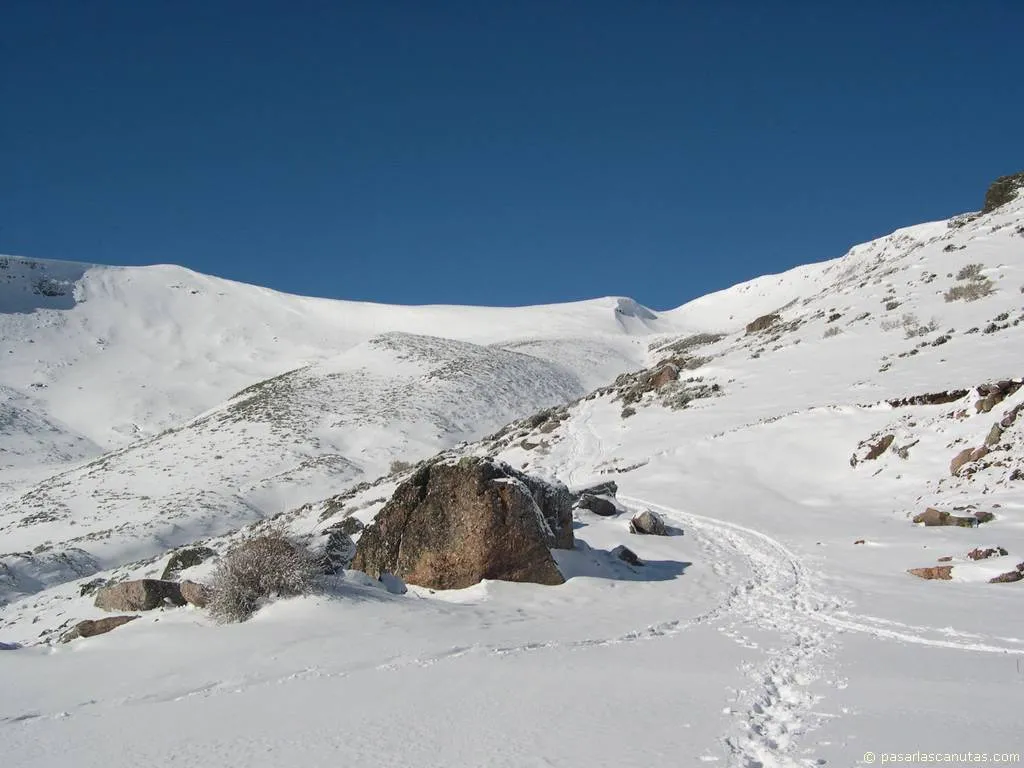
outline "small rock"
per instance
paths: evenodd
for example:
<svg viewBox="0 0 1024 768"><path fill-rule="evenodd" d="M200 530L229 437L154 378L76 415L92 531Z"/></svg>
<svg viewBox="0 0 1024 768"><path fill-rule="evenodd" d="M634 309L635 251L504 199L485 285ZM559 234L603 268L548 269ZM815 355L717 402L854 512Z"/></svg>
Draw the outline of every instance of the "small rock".
<svg viewBox="0 0 1024 768"><path fill-rule="evenodd" d="M578 508L588 510L600 516L610 517L618 514L619 510L615 503L606 497L587 494L583 494L576 505Z"/></svg>
<svg viewBox="0 0 1024 768"><path fill-rule="evenodd" d="M577 494L579 496L587 495L604 496L617 496L618 484L614 480L610 480L580 490Z"/></svg>
<svg viewBox="0 0 1024 768"><path fill-rule="evenodd" d="M210 548L202 546L182 548L173 552L161 576L161 580L176 580L181 571L198 565L208 559L217 555L216 551Z"/></svg>
<svg viewBox="0 0 1024 768"><path fill-rule="evenodd" d="M985 559L996 556L1004 556L1008 554L1007 550L1001 547L997 547L995 548L988 548L986 549L976 548L967 553L967 557L975 561Z"/></svg>
<svg viewBox="0 0 1024 768"><path fill-rule="evenodd" d="M922 524L927 527L947 526L966 527L974 527L982 521L977 517L963 517L951 515L950 513L942 511L929 507L924 512L920 513L913 518L913 523Z"/></svg>
<svg viewBox="0 0 1024 768"><path fill-rule="evenodd" d="M1010 583L1019 581L1024 579L1024 574L1017 570L1004 573L989 580L989 583Z"/></svg>
<svg viewBox="0 0 1024 768"><path fill-rule="evenodd" d="M868 461L877 459L894 443L895 435L889 434L884 436L876 443L870 447L863 460Z"/></svg>
<svg viewBox="0 0 1024 768"><path fill-rule="evenodd" d="M940 557L938 558L938 562L949 562L953 560L952 556L943 556L945 557Z"/></svg>
<svg viewBox="0 0 1024 768"><path fill-rule="evenodd" d="M922 579L931 580L950 580L952 577L951 573L953 566L945 565L941 566L936 566L911 569L907 572Z"/></svg>
<svg viewBox="0 0 1024 768"><path fill-rule="evenodd" d="M85 638L107 633L114 629L138 618L137 614L107 617L97 620L85 620L78 623L59 638L59 643L66 643L79 638Z"/></svg>
<svg viewBox="0 0 1024 768"><path fill-rule="evenodd" d="M855 541L854 540L854 545L863 545L867 542L863 539L859 539Z"/></svg>
<svg viewBox="0 0 1024 768"><path fill-rule="evenodd" d="M611 554L630 565L637 566L643 566L644 564L632 550L622 545L620 545L611 550Z"/></svg>
<svg viewBox="0 0 1024 768"><path fill-rule="evenodd" d="M79 593L82 597L94 594L96 590L108 583L108 580L104 578L96 578L80 585Z"/></svg>
<svg viewBox="0 0 1024 768"><path fill-rule="evenodd" d="M668 535L668 530L662 517L657 513L650 510L646 510L634 516L630 522L629 528L630 532L635 534L654 535L664 536Z"/></svg>

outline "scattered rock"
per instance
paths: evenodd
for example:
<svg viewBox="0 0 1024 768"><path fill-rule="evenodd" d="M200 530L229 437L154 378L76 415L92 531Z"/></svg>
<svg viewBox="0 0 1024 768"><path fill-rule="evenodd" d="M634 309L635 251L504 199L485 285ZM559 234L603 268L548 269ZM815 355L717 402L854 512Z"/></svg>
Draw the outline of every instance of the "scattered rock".
<svg viewBox="0 0 1024 768"><path fill-rule="evenodd" d="M650 510L646 510L632 517L629 527L630 532L636 534L667 536L668 532L666 525L662 517L657 513Z"/></svg>
<svg viewBox="0 0 1024 768"><path fill-rule="evenodd" d="M867 542L863 539L859 539L855 541L854 540L854 545L863 545Z"/></svg>
<svg viewBox="0 0 1024 768"><path fill-rule="evenodd" d="M620 545L611 550L611 554L630 565L637 566L643 566L644 564L632 550L622 545Z"/></svg>
<svg viewBox="0 0 1024 768"><path fill-rule="evenodd" d="M891 446L895 439L895 435L889 434L884 436L876 443L870 447L867 453L864 457L865 461L875 460L880 456Z"/></svg>
<svg viewBox="0 0 1024 768"><path fill-rule="evenodd" d="M107 584L108 580L104 578L96 578L80 585L79 592L82 597L91 595L95 593L97 589Z"/></svg>
<svg viewBox="0 0 1024 768"><path fill-rule="evenodd" d="M953 566L947 565L937 566L909 569L908 573L923 579L930 580L950 580Z"/></svg>
<svg viewBox="0 0 1024 768"><path fill-rule="evenodd" d="M967 557L975 561L997 556L1004 556L1008 554L1007 550L1001 547L994 548L988 548L986 549L976 548L967 553Z"/></svg>
<svg viewBox="0 0 1024 768"><path fill-rule="evenodd" d="M777 313L770 313L757 318L745 326L747 335L765 330L781 320L781 316Z"/></svg>
<svg viewBox="0 0 1024 768"><path fill-rule="evenodd" d="M1015 570L1004 573L989 580L989 583L1010 583L1019 581L1024 579L1024 575L1019 570Z"/></svg>
<svg viewBox="0 0 1024 768"><path fill-rule="evenodd" d="M410 583L436 589L462 588L490 579L547 584L565 583L548 547L571 549L574 544L572 525L572 498L564 485L546 482L526 475L494 460L467 457L454 464L438 463L425 465L399 486L372 523L364 529L351 566L379 579L383 573L391 573Z"/></svg>
<svg viewBox="0 0 1024 768"><path fill-rule="evenodd" d="M161 580L176 580L182 570L199 565L209 558L217 556L216 551L207 547L198 546L179 549L173 552L161 576Z"/></svg>
<svg viewBox="0 0 1024 768"><path fill-rule="evenodd" d="M137 615L123 615L108 617L97 620L85 620L80 622L61 636L58 642L66 643L79 638L85 638L107 633L140 617Z"/></svg>
<svg viewBox="0 0 1024 768"><path fill-rule="evenodd" d="M981 446L976 448L967 448L958 453L953 459L950 464L950 471L951 475L958 475L961 469L968 464L979 460L985 456L990 452L989 448L985 446Z"/></svg>
<svg viewBox="0 0 1024 768"><path fill-rule="evenodd" d="M995 517L992 513L985 511L978 511L974 513L974 517L978 522L979 524L991 522Z"/></svg>
<svg viewBox="0 0 1024 768"><path fill-rule="evenodd" d="M608 517L618 514L619 509L615 503L607 497L587 494L583 494L576 505L578 508L588 510L598 515Z"/></svg>
<svg viewBox="0 0 1024 768"><path fill-rule="evenodd" d="M937 558L938 562L949 562L953 560L952 556L943 556L945 557L941 557Z"/></svg>
<svg viewBox="0 0 1024 768"><path fill-rule="evenodd" d="M332 526L326 530L335 531L339 531L349 536L353 536L363 530L364 526L360 520L354 517L347 517Z"/></svg>
<svg viewBox="0 0 1024 768"><path fill-rule="evenodd" d="M577 492L577 496L589 495L612 496L617 495L618 487L617 483L613 480L609 480L583 489Z"/></svg>
<svg viewBox="0 0 1024 768"><path fill-rule="evenodd" d="M961 399L970 393L968 389L953 390L936 393L931 393L890 400L887 401L890 406L896 408L901 407L921 405L934 405L947 404Z"/></svg>
<svg viewBox="0 0 1024 768"><path fill-rule="evenodd" d="M206 585L189 580L185 580L180 583L180 590L182 598L189 604L199 608L203 608L207 607L212 597L212 590Z"/></svg>
<svg viewBox="0 0 1024 768"><path fill-rule="evenodd" d="M96 607L109 611L140 611L151 610L169 603L175 606L181 606L186 603L181 593L181 585L176 582L151 579L122 582L103 587L97 591L94 603Z"/></svg>
<svg viewBox="0 0 1024 768"><path fill-rule="evenodd" d="M1001 438L1003 430L1000 425L1001 424L995 423L991 428L984 441L984 445L989 448L991 448L998 444L998 443Z"/></svg>
<svg viewBox="0 0 1024 768"><path fill-rule="evenodd" d="M922 524L926 527L948 526L963 527L974 527L983 522L988 522L988 520L981 520L979 516L986 513L978 513L974 516L962 517L953 515L948 512L942 511L929 507L924 512L920 513L913 518L913 523Z"/></svg>

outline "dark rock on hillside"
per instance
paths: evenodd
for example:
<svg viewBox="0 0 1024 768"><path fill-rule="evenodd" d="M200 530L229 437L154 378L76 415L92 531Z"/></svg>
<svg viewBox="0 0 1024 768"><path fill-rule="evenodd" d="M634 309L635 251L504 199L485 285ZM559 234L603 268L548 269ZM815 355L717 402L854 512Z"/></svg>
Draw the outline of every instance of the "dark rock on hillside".
<svg viewBox="0 0 1024 768"><path fill-rule="evenodd" d="M409 583L437 589L464 588L488 579L558 585L564 582L548 547L570 549L575 544L572 529L572 497L564 485L541 481L490 459L465 458L454 464L438 463L426 465L399 486L371 525L364 528L351 566L377 579L389 572Z"/></svg>
<svg viewBox="0 0 1024 768"><path fill-rule="evenodd" d="M96 607L109 611L140 611L151 610L166 604L177 606L185 605L186 601L181 592L181 585L176 582L150 579L123 582L104 587L98 590L94 603Z"/></svg>
<svg viewBox="0 0 1024 768"><path fill-rule="evenodd" d="M619 545L610 552L619 559L630 565L637 566L643 566L644 564L632 550L623 545Z"/></svg>
<svg viewBox="0 0 1024 768"><path fill-rule="evenodd" d="M985 457L990 451L989 447L983 446L973 448L968 448L961 451L953 458L950 464L950 474L955 476L959 474L964 467Z"/></svg>
<svg viewBox="0 0 1024 768"><path fill-rule="evenodd" d="M199 565L208 559L217 556L217 552L210 548L200 546L179 549L173 552L161 576L161 580L176 580L182 570Z"/></svg>
<svg viewBox="0 0 1024 768"><path fill-rule="evenodd" d="M584 495L601 496L615 496L618 490L618 486L614 479L579 490L576 494L581 497Z"/></svg>
<svg viewBox="0 0 1024 768"><path fill-rule="evenodd" d="M576 504L577 508L588 510L600 516L610 517L618 514L619 510L615 503L607 497L603 496L587 494L583 494Z"/></svg>
<svg viewBox="0 0 1024 768"><path fill-rule="evenodd" d="M80 622L61 636L58 642L66 643L76 639L91 637L109 632L140 617L137 615L122 615L109 617L97 620L85 620Z"/></svg>
<svg viewBox="0 0 1024 768"><path fill-rule="evenodd" d="M921 405L940 405L958 401L970 393L968 389L959 389L935 393L929 393L901 398L888 400L887 403L893 408Z"/></svg>
<svg viewBox="0 0 1024 768"><path fill-rule="evenodd" d="M1024 186L1024 171L997 178L990 186L986 193L982 213L988 213L1016 199L1020 189Z"/></svg>
<svg viewBox="0 0 1024 768"><path fill-rule="evenodd" d="M364 527L363 523L355 517L348 517L331 526L328 531L339 531L349 536L352 536L362 531Z"/></svg>
<svg viewBox="0 0 1024 768"><path fill-rule="evenodd" d="M1006 572L990 579L988 583L1012 583L1024 579L1024 574L1021 570L1021 566L1018 566L1017 570Z"/></svg>
<svg viewBox="0 0 1024 768"><path fill-rule="evenodd" d="M320 563L324 573L329 574L338 573L348 567L356 554L356 545L350 535L343 530L344 526L340 524L324 530L327 539L323 553L320 558Z"/></svg>
<svg viewBox="0 0 1024 768"><path fill-rule="evenodd" d="M747 334L757 333L765 330L781 320L781 316L777 313L770 313L757 318L746 325L745 330Z"/></svg>
<svg viewBox="0 0 1024 768"><path fill-rule="evenodd" d="M994 548L985 548L987 549L976 548L967 553L967 557L975 561L998 556L1004 556L1008 554L1007 550L1001 547Z"/></svg>
<svg viewBox="0 0 1024 768"><path fill-rule="evenodd" d="M108 583L108 580L104 578L95 578L84 583L79 586L79 595L83 597L94 594L96 590Z"/></svg>

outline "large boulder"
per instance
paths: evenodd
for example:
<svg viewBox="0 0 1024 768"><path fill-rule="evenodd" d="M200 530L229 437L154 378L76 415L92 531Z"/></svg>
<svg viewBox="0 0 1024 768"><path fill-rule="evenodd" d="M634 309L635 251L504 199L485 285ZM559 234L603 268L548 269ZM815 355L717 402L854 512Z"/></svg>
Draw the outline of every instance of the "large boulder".
<svg viewBox="0 0 1024 768"><path fill-rule="evenodd" d="M952 580L952 570L953 566L947 565L941 566L935 566L909 569L908 573L923 579L930 580Z"/></svg>
<svg viewBox="0 0 1024 768"><path fill-rule="evenodd" d="M390 573L409 583L437 589L463 588L487 579L557 585L565 582L553 559L549 547L571 549L574 543L571 506L572 498L565 486L533 478L491 459L465 458L454 464L438 463L426 465L399 486L372 523L363 530L351 567L377 578Z"/></svg>
<svg viewBox="0 0 1024 768"><path fill-rule="evenodd" d="M957 527L974 527L983 522L989 522L991 518L985 519L986 513L978 512L971 516L959 516L930 507L923 512L916 515L912 520L915 524L922 524L926 527L952 526Z"/></svg>
<svg viewBox="0 0 1024 768"><path fill-rule="evenodd" d="M86 638L106 633L140 617L137 615L123 615L108 617L97 620L83 620L59 637L59 643L66 643L79 638Z"/></svg>
<svg viewBox="0 0 1024 768"><path fill-rule="evenodd" d="M668 535L668 529L662 517L657 513L650 510L646 510L632 517L629 528L631 533L637 534L656 535L664 536Z"/></svg>
<svg viewBox="0 0 1024 768"><path fill-rule="evenodd" d="M140 611L151 610L167 604L178 606L186 605L186 601L181 592L181 585L176 582L151 579L122 582L101 588L97 591L94 603L96 607L109 611Z"/></svg>
<svg viewBox="0 0 1024 768"><path fill-rule="evenodd" d="M199 565L208 559L216 556L217 552L210 548L202 546L196 546L179 549L173 552L161 576L161 580L176 580L182 570Z"/></svg>
<svg viewBox="0 0 1024 768"><path fill-rule="evenodd" d="M356 551L356 545L352 538L345 530L347 526L340 524L327 529L323 533L327 538L323 552L320 557L320 564L325 574L336 574L347 568L354 558Z"/></svg>

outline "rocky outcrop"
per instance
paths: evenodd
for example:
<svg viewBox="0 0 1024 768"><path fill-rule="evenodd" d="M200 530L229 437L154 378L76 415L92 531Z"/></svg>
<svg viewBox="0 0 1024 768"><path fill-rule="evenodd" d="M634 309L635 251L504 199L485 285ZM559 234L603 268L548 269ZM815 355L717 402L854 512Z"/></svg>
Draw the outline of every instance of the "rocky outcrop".
<svg viewBox="0 0 1024 768"><path fill-rule="evenodd" d="M745 327L746 334L751 334L760 332L769 328L781 320L781 316L777 313L771 313L759 317L747 324Z"/></svg>
<svg viewBox="0 0 1024 768"><path fill-rule="evenodd" d="M1024 578L1024 573L1019 570L1010 571L999 575L990 579L988 583L1011 583L1023 580Z"/></svg>
<svg viewBox="0 0 1024 768"><path fill-rule="evenodd" d="M989 187L986 193L981 214L989 213L1017 198L1020 189L1024 186L1024 171L1017 173L997 178Z"/></svg>
<svg viewBox="0 0 1024 768"><path fill-rule="evenodd" d="M901 398L888 400L887 402L891 407L895 408L920 405L940 405L958 401L969 394L969 390L965 389L959 390L952 390L934 393L929 393Z"/></svg>
<svg viewBox="0 0 1024 768"><path fill-rule="evenodd" d="M983 512L976 512L970 516L958 516L930 507L913 518L913 522L928 527L948 526L961 527L974 527L984 522L989 522L992 518L991 513Z"/></svg>
<svg viewBox="0 0 1024 768"><path fill-rule="evenodd" d="M959 474L966 466L983 458L991 451L986 445L974 448L968 448L961 451L953 458L950 464L950 474L955 476Z"/></svg>
<svg viewBox="0 0 1024 768"><path fill-rule="evenodd" d="M151 610L164 605L182 606L187 603L181 592L181 585L176 582L150 579L123 582L103 587L97 591L94 603L96 607L109 611L142 611Z"/></svg>
<svg viewBox="0 0 1024 768"><path fill-rule="evenodd" d="M76 639L91 637L109 632L140 617L137 615L123 615L108 617L97 620L83 620L59 637L59 643L66 643Z"/></svg>
<svg viewBox="0 0 1024 768"><path fill-rule="evenodd" d="M617 496L618 486L614 480L610 480L579 490L576 495L580 497L584 495L605 496Z"/></svg>
<svg viewBox="0 0 1024 768"><path fill-rule="evenodd" d="M987 549L976 548L967 553L967 557L975 561L998 556L1004 556L1008 554L1007 550L1001 547L994 548L985 548Z"/></svg>
<svg viewBox="0 0 1024 768"><path fill-rule="evenodd" d="M1004 380L977 386L978 392L981 397L975 404L976 413L987 413L1008 397L1014 394L1021 388L1022 384L1021 380Z"/></svg>
<svg viewBox="0 0 1024 768"><path fill-rule="evenodd" d="M953 566L947 565L941 566L935 566L909 569L908 573L923 579L930 580L952 580L952 570Z"/></svg>
<svg viewBox="0 0 1024 768"><path fill-rule="evenodd" d="M210 548L202 546L196 546L179 549L173 552L161 576L161 580L177 580L182 570L199 565L208 559L217 556L217 552Z"/></svg>
<svg viewBox="0 0 1024 768"><path fill-rule="evenodd" d="M679 379L679 370L674 364L666 364L654 373L651 380L651 384L654 389L661 389L665 386Z"/></svg>
<svg viewBox="0 0 1024 768"><path fill-rule="evenodd" d="M339 531L349 536L353 536L363 530L364 526L361 521L354 517L347 517L333 525L327 530L335 531Z"/></svg>
<svg viewBox="0 0 1024 768"><path fill-rule="evenodd" d="M630 532L635 534L668 536L668 530L663 518L657 513L650 510L646 510L632 517L629 527Z"/></svg>
<svg viewBox="0 0 1024 768"><path fill-rule="evenodd" d="M561 585L564 581L548 548L572 548L574 541L572 526L572 498L565 486L531 477L490 459L465 458L454 464L440 463L426 465L399 486L372 523L363 530L351 567L378 578L389 572L412 584L438 589L464 588L486 579Z"/></svg>

